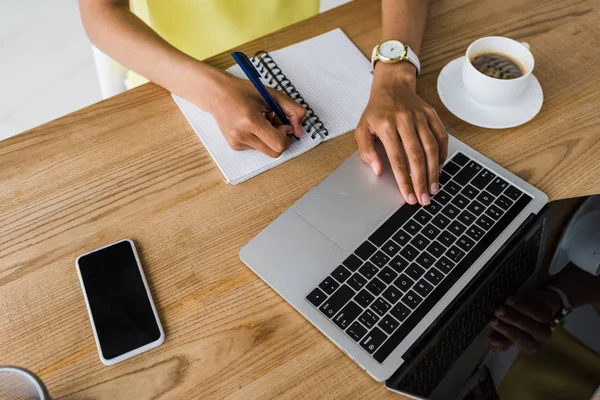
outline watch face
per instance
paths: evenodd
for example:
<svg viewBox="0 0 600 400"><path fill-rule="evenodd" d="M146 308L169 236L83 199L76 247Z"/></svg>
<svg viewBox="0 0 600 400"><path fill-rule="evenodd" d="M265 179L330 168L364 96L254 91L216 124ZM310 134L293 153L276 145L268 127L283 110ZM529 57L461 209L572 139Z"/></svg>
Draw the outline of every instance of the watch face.
<svg viewBox="0 0 600 400"><path fill-rule="evenodd" d="M380 44L378 49L379 55L385 59L390 60L395 60L405 56L406 52L404 45L400 42L395 40L390 40Z"/></svg>

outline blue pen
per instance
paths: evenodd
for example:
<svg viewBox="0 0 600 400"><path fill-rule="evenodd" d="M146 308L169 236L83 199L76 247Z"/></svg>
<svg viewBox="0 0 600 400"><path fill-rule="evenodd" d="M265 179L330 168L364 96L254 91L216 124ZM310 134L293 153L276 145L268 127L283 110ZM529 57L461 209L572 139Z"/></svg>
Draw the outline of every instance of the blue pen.
<svg viewBox="0 0 600 400"><path fill-rule="evenodd" d="M234 59L248 78L252 83L259 93L278 117L282 124L287 125L291 125L291 124L284 112L261 81L260 76L258 72L244 52L232 52L231 54ZM295 135L291 135L297 140L300 140Z"/></svg>

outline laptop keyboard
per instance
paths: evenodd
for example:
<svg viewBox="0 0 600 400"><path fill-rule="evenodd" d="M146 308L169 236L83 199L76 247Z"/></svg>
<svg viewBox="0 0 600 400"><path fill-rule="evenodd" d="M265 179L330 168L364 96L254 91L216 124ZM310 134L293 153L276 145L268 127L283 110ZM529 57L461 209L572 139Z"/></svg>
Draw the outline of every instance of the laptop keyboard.
<svg viewBox="0 0 600 400"><path fill-rule="evenodd" d="M408 334L526 206L532 198L459 151L444 165L440 178L441 190L433 196L431 204L426 206L404 204L387 220L338 267L307 295L306 299L381 364Z"/></svg>

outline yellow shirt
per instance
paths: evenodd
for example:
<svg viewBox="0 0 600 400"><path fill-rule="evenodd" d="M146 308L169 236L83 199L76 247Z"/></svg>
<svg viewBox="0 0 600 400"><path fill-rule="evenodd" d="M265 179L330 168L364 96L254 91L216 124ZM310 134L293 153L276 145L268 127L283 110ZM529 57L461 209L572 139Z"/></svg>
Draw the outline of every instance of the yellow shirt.
<svg viewBox="0 0 600 400"><path fill-rule="evenodd" d="M173 46L198 60L202 60L317 14L319 10L319 0L133 0L131 5L132 11L151 27L163 38ZM147 81L142 77L130 75L127 79L134 87Z"/></svg>

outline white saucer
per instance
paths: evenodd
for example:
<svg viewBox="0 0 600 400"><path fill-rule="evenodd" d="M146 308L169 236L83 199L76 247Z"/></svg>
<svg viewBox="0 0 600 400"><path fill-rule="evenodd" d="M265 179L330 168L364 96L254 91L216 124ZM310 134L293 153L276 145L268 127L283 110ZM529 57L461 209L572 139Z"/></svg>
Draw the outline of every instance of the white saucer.
<svg viewBox="0 0 600 400"><path fill-rule="evenodd" d="M464 56L449 62L441 71L437 83L438 95L449 111L459 118L475 126L494 129L504 129L521 125L533 119L541 109L543 101L543 92L539 81L532 75L531 81L520 96L511 105L494 107L486 106L477 102L465 91L462 80L462 68L465 58Z"/></svg>

